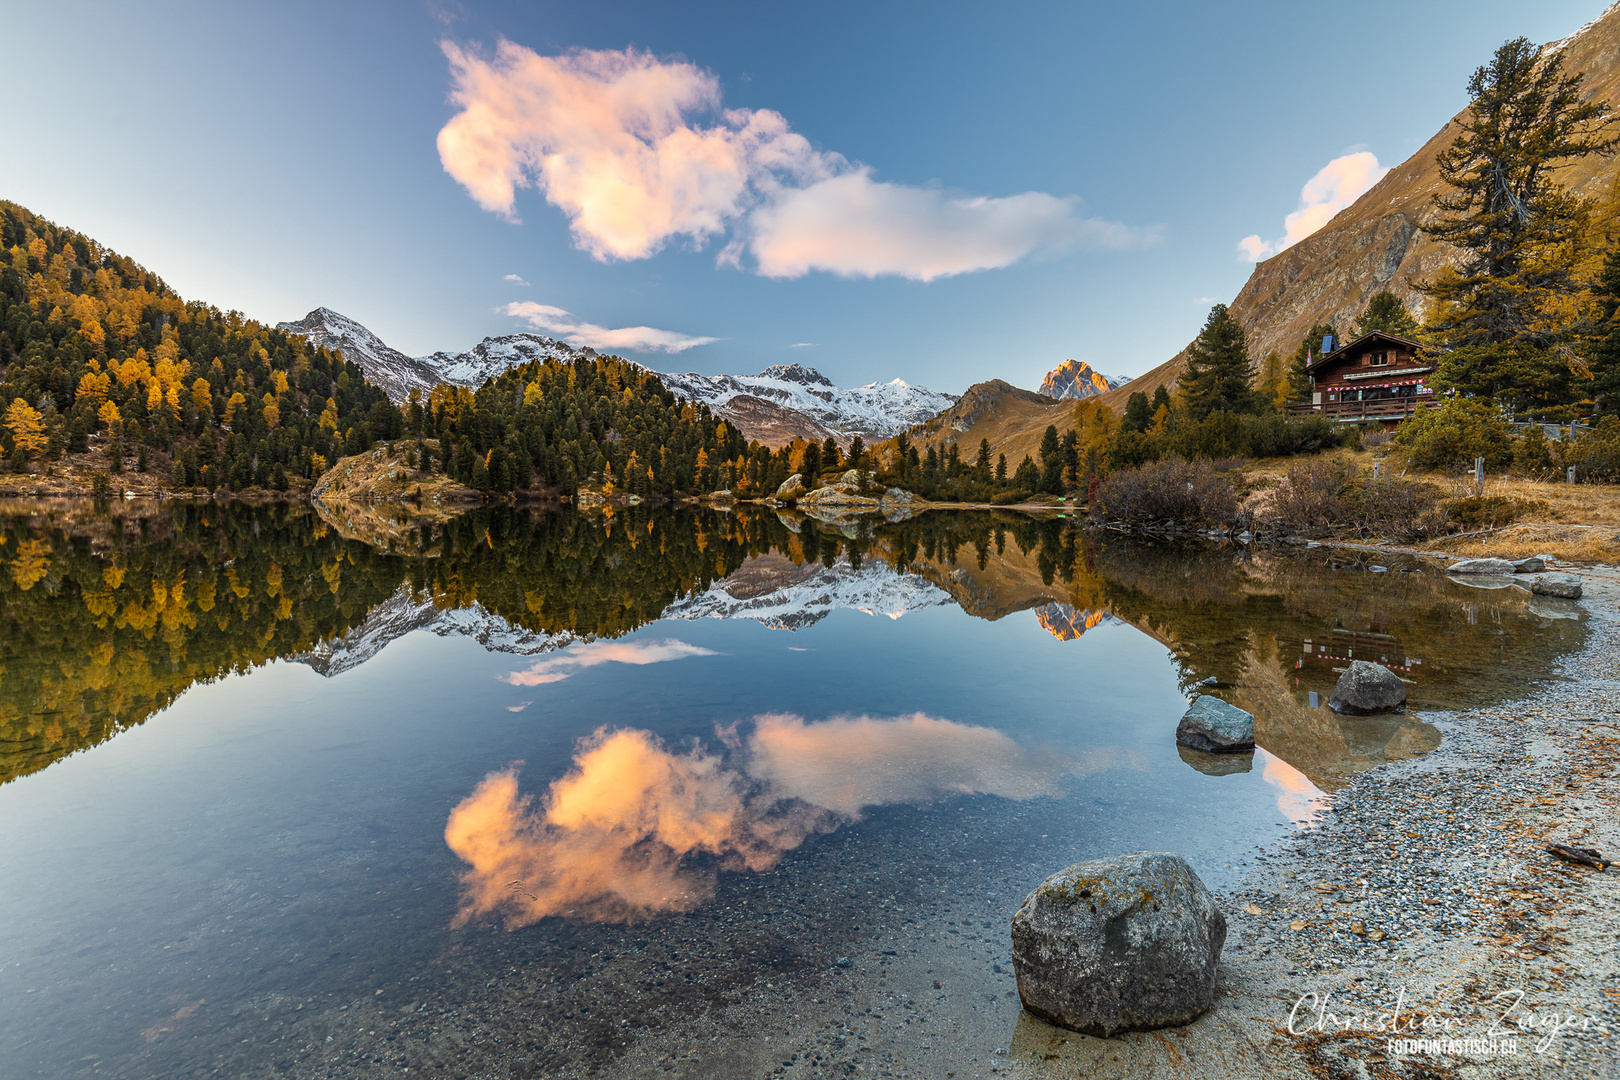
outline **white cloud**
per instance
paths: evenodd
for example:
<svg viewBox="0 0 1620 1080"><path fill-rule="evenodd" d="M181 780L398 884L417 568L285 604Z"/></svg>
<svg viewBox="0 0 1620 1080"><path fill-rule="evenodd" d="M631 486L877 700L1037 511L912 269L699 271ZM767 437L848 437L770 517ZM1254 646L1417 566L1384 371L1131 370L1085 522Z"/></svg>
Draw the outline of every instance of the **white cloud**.
<svg viewBox="0 0 1620 1080"><path fill-rule="evenodd" d="M512 672L503 677L503 681L518 686L534 686L562 681L585 669L612 662L640 666L700 656L717 655L713 651L673 639L660 641L611 642L599 641L572 646L548 657L538 660L525 669Z"/></svg>
<svg viewBox="0 0 1620 1080"><path fill-rule="evenodd" d="M1256 262L1269 257L1297 243L1322 228L1339 212L1353 203L1387 174L1389 169L1380 165L1375 155L1366 150L1341 156L1331 161L1306 183L1301 191L1299 207L1285 218L1285 235L1277 241L1265 241L1257 234L1243 238L1237 245L1242 256L1250 262Z"/></svg>
<svg viewBox="0 0 1620 1080"><path fill-rule="evenodd" d="M506 274L503 278L504 281L522 286L529 286L530 283L517 274Z"/></svg>
<svg viewBox="0 0 1620 1080"><path fill-rule="evenodd" d="M688 335L677 332L642 326L613 329L578 320L565 309L529 301L508 303L504 313L522 319L534 328L561 335L569 344L601 350L678 353L690 348L716 342L719 338Z"/></svg>
<svg viewBox="0 0 1620 1080"><path fill-rule="evenodd" d="M788 347L793 348L806 348L815 347L815 343L803 342L793 343Z"/></svg>
<svg viewBox="0 0 1620 1080"><path fill-rule="evenodd" d="M961 195L876 181L869 169L815 148L771 110L723 109L718 78L687 62L661 60L646 51L577 51L551 58L505 40L487 57L447 41L441 45L451 67L451 100L460 110L439 132L441 163L482 207L516 221L516 191L532 186L568 217L576 245L600 260L646 258L677 237L698 244L730 232L716 261L739 266L746 251L766 276L794 277L819 269L846 276L893 275L922 281L1011 264L1035 252L1083 245L1115 250L1156 242L1157 233L1079 215L1078 200L1034 192L998 198Z"/></svg>

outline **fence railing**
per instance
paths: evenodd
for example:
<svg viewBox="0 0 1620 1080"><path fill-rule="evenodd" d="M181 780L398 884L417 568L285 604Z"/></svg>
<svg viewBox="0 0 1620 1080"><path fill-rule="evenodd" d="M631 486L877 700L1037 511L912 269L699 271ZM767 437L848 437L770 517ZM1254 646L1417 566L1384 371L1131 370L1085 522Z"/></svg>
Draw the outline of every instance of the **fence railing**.
<svg viewBox="0 0 1620 1080"><path fill-rule="evenodd" d="M1419 411L1439 405L1440 401L1428 396L1417 398L1389 398L1354 401L1325 402L1318 404L1295 404L1286 406L1285 415L1290 417L1315 415L1326 415L1343 422L1367 419L1396 419L1408 417Z"/></svg>
<svg viewBox="0 0 1620 1080"><path fill-rule="evenodd" d="M1580 422L1573 422L1566 424L1533 422L1529 421L1509 421L1515 431L1521 433L1533 426L1540 427L1548 440L1555 441L1566 437L1571 440L1594 431L1594 425Z"/></svg>

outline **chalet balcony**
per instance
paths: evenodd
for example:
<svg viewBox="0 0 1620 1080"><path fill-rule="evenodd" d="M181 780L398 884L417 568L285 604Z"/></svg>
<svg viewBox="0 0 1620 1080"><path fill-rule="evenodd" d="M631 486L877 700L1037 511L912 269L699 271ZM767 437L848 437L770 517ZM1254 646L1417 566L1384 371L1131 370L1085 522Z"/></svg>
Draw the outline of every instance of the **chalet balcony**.
<svg viewBox="0 0 1620 1080"><path fill-rule="evenodd" d="M1353 401L1326 402L1319 404L1292 404L1285 407L1286 417L1301 417L1316 414L1325 415L1343 423L1364 420L1394 421L1409 417L1421 410L1438 406L1442 400L1438 395L1409 396Z"/></svg>

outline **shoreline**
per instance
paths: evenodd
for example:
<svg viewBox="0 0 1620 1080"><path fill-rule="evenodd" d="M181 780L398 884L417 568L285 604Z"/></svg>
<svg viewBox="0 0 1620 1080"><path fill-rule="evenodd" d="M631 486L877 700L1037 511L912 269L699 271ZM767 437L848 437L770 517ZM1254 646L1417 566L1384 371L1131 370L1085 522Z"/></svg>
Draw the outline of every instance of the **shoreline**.
<svg viewBox="0 0 1620 1080"><path fill-rule="evenodd" d="M1099 1039L1057 1029L1021 1014L1002 1075L1040 1080L1077 1074L1130 1077L1211 1076L1611 1076L1620 1018L1620 965L1615 952L1614 912L1620 909L1620 875L1564 865L1543 850L1547 843L1578 843L1614 856L1620 841L1620 573L1616 567L1583 567L1591 635L1585 646L1518 699L1460 712L1425 714L1446 733L1441 746L1424 756L1370 770L1335 795L1316 825L1256 854L1257 863L1237 889L1218 892L1229 927L1213 1009L1188 1027ZM1390 1017L1399 1016L1401 1038L1514 1036L1514 1052L1492 1056L1477 1045L1458 1054L1390 1054Z"/></svg>

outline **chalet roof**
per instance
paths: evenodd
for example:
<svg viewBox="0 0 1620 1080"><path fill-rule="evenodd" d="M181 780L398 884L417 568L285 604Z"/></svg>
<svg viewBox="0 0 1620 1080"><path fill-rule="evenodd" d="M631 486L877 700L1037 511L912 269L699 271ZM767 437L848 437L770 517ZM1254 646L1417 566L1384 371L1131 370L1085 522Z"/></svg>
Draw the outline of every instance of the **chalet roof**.
<svg viewBox="0 0 1620 1080"><path fill-rule="evenodd" d="M1327 363L1346 355L1366 344L1379 342L1408 347L1415 352L1421 352L1424 347L1418 342L1399 336L1380 331L1373 331L1353 341L1322 355L1307 366L1307 371L1313 371Z"/></svg>

